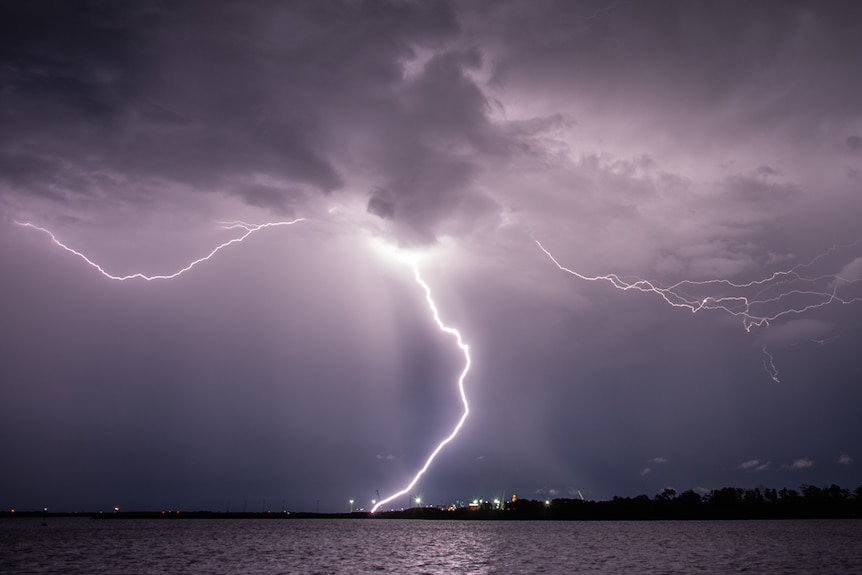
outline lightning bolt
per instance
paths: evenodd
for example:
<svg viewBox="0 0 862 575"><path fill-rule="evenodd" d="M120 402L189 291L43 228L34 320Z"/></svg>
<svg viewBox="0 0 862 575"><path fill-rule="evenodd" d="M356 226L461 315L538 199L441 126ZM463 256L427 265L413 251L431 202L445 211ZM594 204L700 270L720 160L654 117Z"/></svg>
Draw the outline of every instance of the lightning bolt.
<svg viewBox="0 0 862 575"><path fill-rule="evenodd" d="M778 376L778 371L775 365L773 356L767 351L767 347L764 345L762 348L762 352L765 357L763 361L763 365L765 370L772 380L776 383L780 383L780 380Z"/></svg>
<svg viewBox="0 0 862 575"><path fill-rule="evenodd" d="M444 324L441 318L430 287L424 280L415 261L409 260L409 264L416 282L424 292L426 301L435 323L441 331L452 336L464 356L465 365L457 381L460 397L463 407L463 413L449 435L441 441L426 459L424 464L409 483L401 490L377 502L372 509L372 513L383 505L409 492L426 472L442 449L455 438L469 415L469 406L465 390L465 379L471 367L471 359L468 346L457 329ZM189 271L200 263L207 261L228 246L242 242L256 232L270 228L293 225L306 219L298 218L293 220L255 224L240 221L216 222L227 230L239 229L244 231L240 236L221 243L204 256L196 259L182 268L170 274L148 275L141 273L136 273L125 275L117 275L110 273L83 253L72 248L58 239L50 230L28 222L14 222L18 225L39 231L49 236L55 245L79 258L106 278L117 281L138 280L148 281L173 279Z"/></svg>
<svg viewBox="0 0 862 575"><path fill-rule="evenodd" d="M702 310L718 310L741 319L744 329L749 333L754 326L769 326L770 322L786 316L800 315L831 304L850 304L862 301L862 295L838 296L838 288L862 284L862 279L853 279L833 274L807 276L802 273L822 259L836 251L839 246L834 246L806 263L798 265L788 270L775 272L764 278L745 283L735 283L725 279L716 279L700 281L684 280L666 287L651 281L638 278L628 281L615 274L588 276L564 266L538 240L534 240L541 251L561 270L582 280L594 282L603 281L622 291L632 290L656 294L672 307L684 308L696 313ZM764 367L772 380L779 383L777 370L772 355L763 347ZM688 292L706 290L705 297L695 297ZM846 246L857 245L859 241Z"/></svg>
<svg viewBox="0 0 862 575"><path fill-rule="evenodd" d="M397 498L407 494L427 471L441 450L456 437L469 415L469 406L465 390L465 379L471 367L471 358L468 345L464 342L460 332L455 328L448 326L441 320L438 308L433 298L431 288L422 278L416 261L409 261L416 283L421 287L425 294L425 298L435 323L441 331L450 335L454 338L458 348L462 351L464 358L464 366L457 380L458 389L463 407L463 412L460 418L449 435L440 442L425 460L424 464L404 488L376 503L371 509L371 513L375 512L382 506Z"/></svg>
<svg viewBox="0 0 862 575"><path fill-rule="evenodd" d="M226 229L241 229L246 230L243 234L220 244L204 256L196 259L184 267L170 274L158 275L148 275L140 273L136 273L125 275L115 275L108 272L101 266L82 253L61 242L50 230L28 222L14 222L18 225L40 231L48 235L57 246L81 259L106 278L117 281L124 281L137 279L146 281L165 280L173 279L187 272L199 264L209 260L220 251L228 246L242 242L254 233L264 229L283 226L289 226L304 221L304 218L298 218L290 221L271 222L262 224L250 224L241 221L223 222L216 222Z"/></svg>

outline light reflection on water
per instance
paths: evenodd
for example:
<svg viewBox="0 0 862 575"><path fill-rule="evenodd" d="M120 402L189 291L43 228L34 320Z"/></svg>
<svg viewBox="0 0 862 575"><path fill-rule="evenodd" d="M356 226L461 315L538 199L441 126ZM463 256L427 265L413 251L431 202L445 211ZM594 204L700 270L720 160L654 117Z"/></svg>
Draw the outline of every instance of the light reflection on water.
<svg viewBox="0 0 862 575"><path fill-rule="evenodd" d="M0 521L0 574L151 574L155 573L222 574L252 573L279 574L414 573L418 574L575 573L602 574L636 573L769 574L833 574L862 573L862 521L592 522L505 522L373 520L126 520L50 519L45 527L40 519L12 519Z"/></svg>

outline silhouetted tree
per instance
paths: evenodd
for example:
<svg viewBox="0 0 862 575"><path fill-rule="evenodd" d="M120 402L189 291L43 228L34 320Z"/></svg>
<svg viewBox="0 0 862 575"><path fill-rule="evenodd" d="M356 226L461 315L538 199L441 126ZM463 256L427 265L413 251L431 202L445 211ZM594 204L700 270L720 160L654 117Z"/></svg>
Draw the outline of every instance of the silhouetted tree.
<svg viewBox="0 0 862 575"><path fill-rule="evenodd" d="M677 497L676 501L682 505L686 507L694 507L702 503L702 498L700 494L692 490L687 490L682 493Z"/></svg>
<svg viewBox="0 0 862 575"><path fill-rule="evenodd" d="M779 492L779 496L782 501L794 502L800 499L800 495L797 491L792 489L782 488Z"/></svg>
<svg viewBox="0 0 862 575"><path fill-rule="evenodd" d="M743 503L747 505L752 506L762 505L765 501L764 497L759 488L745 490L743 497Z"/></svg>
<svg viewBox="0 0 862 575"><path fill-rule="evenodd" d="M821 499L822 494L822 490L818 487L813 485L804 484L800 487L802 494L803 498L808 502L815 502Z"/></svg>
<svg viewBox="0 0 862 575"><path fill-rule="evenodd" d="M669 502L673 501L676 495L676 490L671 488L665 488L661 493L656 495L655 498L657 501L664 502Z"/></svg>
<svg viewBox="0 0 862 575"><path fill-rule="evenodd" d="M822 495L830 501L836 503L846 503L851 499L851 495L849 489L843 488L833 483L831 486L822 491Z"/></svg>

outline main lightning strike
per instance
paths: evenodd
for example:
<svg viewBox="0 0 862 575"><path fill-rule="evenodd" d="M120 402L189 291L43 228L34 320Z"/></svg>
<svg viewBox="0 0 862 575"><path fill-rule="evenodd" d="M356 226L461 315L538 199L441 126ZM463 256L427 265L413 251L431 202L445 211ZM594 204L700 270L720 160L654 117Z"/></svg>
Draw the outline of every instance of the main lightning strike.
<svg viewBox="0 0 862 575"><path fill-rule="evenodd" d="M469 406L465 390L465 379L471 367L471 358L468 345L464 341L459 331L455 328L445 325L441 319L429 285L422 278L416 261L408 260L416 282L424 291L427 304L432 314L434 321L440 330L454 337L457 345L464 355L465 364L458 378L457 383L461 401L463 406L463 412L460 418L449 435L441 441L426 459L424 464L408 484L402 489L374 504L370 513L376 512L382 506L397 498L408 494L430 467L434 460L444 447L456 437L469 415Z"/></svg>
<svg viewBox="0 0 862 575"><path fill-rule="evenodd" d="M262 224L249 224L241 221L225 222L216 222L226 229L244 229L245 233L237 237L221 243L206 255L196 259L179 270L170 274L158 275L148 275L141 273L136 273L125 275L115 275L108 272L101 266L82 253L61 242L50 230L28 222L14 222L18 225L40 231L48 235L57 246L81 259L96 270L106 278L117 281L124 281L136 279L148 281L173 279L187 272L199 264L210 259L223 249L233 244L240 243L256 232L268 228L293 225L306 220L303 218L298 218L290 221L271 222Z"/></svg>

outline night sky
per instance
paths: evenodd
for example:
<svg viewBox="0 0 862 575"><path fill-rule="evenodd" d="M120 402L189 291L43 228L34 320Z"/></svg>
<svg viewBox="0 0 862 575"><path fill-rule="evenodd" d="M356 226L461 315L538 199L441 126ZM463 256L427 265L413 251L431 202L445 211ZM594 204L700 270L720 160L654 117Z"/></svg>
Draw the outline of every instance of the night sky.
<svg viewBox="0 0 862 575"><path fill-rule="evenodd" d="M404 487L462 414L456 381L465 360L451 336L439 331L411 270L393 252L415 257L446 324L460 329L474 361L465 383L471 412L458 437L445 448L411 494L436 505L503 496L608 498L694 488L862 484L862 73L862 6L859 2L335 1L156 1L128 2L4 0L0 16L0 509L70 509L347 510L351 498L357 509ZM304 222L260 230L171 281L111 280L22 221L43 227L114 275L173 273L244 230L226 229L219 221L275 222L304 218ZM566 267L588 278L615 274L628 285L642 278L659 287L721 279L735 282L679 285L673 293L706 305L695 314L655 294L577 277L559 269L535 241ZM714 310L719 297L766 301L749 315L775 319L750 326L738 299Z"/></svg>

